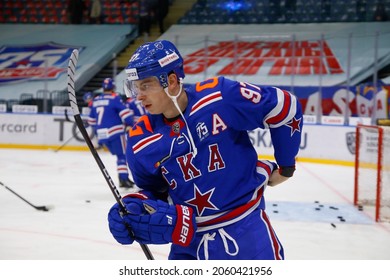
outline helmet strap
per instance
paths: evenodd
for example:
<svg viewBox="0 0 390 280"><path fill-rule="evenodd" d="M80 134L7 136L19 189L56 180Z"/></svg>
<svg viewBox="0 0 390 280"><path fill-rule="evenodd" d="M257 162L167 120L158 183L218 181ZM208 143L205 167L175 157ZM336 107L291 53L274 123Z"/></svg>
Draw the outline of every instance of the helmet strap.
<svg viewBox="0 0 390 280"><path fill-rule="evenodd" d="M189 137L191 146L192 146L194 157L196 157L197 153L197 149L194 142L191 132L190 132L188 124L181 110L177 101L177 100L183 91L183 82L181 77L179 80L180 90L179 88L179 93L175 96L171 95L168 90L168 87L164 88L164 90L168 97L171 99L179 113L183 119L186 125L187 132Z"/></svg>

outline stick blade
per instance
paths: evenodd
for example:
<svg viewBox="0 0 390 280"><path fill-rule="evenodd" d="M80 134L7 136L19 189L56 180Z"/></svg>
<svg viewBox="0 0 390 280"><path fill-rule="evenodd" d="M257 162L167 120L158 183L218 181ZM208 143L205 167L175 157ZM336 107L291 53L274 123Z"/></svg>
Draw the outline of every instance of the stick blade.
<svg viewBox="0 0 390 280"><path fill-rule="evenodd" d="M51 210L54 209L54 205L48 205L44 206L37 206L34 208L40 211L44 211L46 212Z"/></svg>

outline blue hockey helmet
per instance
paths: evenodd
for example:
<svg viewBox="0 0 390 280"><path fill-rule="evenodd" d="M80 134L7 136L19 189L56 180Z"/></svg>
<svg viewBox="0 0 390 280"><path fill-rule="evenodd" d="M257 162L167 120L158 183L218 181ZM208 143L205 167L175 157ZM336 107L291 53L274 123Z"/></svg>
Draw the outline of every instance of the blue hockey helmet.
<svg viewBox="0 0 390 280"><path fill-rule="evenodd" d="M104 90L113 90L115 87L115 83L113 79L111 78L105 78L102 84L103 91Z"/></svg>
<svg viewBox="0 0 390 280"><path fill-rule="evenodd" d="M130 59L125 71L127 75L127 80L130 81L141 80L150 77L156 77L163 88L167 88L168 84L167 80L170 73L173 72L177 75L179 79L184 79L185 76L183 66L183 59L176 47L172 42L165 40L159 40L161 41L149 42L142 45L137 49Z"/></svg>
<svg viewBox="0 0 390 280"><path fill-rule="evenodd" d="M89 102L93 97L92 92L86 92L83 96L84 103L85 102Z"/></svg>

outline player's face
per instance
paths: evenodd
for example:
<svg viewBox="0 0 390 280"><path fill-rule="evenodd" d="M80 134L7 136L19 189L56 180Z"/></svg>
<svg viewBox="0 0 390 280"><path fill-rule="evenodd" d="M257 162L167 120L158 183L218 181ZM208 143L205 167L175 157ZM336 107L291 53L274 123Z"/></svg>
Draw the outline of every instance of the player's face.
<svg viewBox="0 0 390 280"><path fill-rule="evenodd" d="M132 90L136 97L148 111L152 114L161 114L165 112L171 105L171 101L164 91L163 87L160 84L156 77L150 77L142 80L132 81Z"/></svg>
<svg viewBox="0 0 390 280"><path fill-rule="evenodd" d="M131 87L133 92L137 98L140 95L152 94L161 90L162 88L157 78L155 77L151 77L144 79L140 80L132 81Z"/></svg>

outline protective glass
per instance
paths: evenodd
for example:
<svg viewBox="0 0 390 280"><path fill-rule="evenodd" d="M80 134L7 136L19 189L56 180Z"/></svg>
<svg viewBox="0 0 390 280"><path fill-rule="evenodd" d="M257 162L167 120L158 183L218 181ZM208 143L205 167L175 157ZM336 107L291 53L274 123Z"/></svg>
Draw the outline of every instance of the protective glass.
<svg viewBox="0 0 390 280"><path fill-rule="evenodd" d="M162 87L157 77L153 76L140 80L133 80L125 79L124 83L124 90L127 97L137 98L138 95L141 95L157 93L162 90Z"/></svg>

